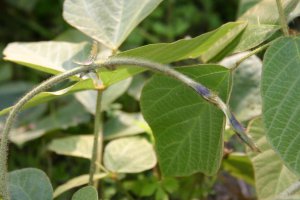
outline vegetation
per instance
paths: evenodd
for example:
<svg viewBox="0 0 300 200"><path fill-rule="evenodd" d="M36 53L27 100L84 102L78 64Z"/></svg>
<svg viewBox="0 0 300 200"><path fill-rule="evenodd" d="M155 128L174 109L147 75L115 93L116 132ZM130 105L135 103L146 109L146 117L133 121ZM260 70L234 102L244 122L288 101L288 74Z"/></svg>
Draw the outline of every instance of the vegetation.
<svg viewBox="0 0 300 200"><path fill-rule="evenodd" d="M300 13L300 4L298 0L243 0L230 2L230 6L222 8L222 1L207 1L140 0L138 4L133 0L108 1L100 0L66 0L54 6L52 1L17 1L7 0L3 3L7 9L0 18L7 29L0 32L3 39L12 43L2 47L5 61L1 61L0 86L1 105L0 116L1 143L0 150L0 199L12 200L70 199L74 200L119 199L281 199L298 198L300 187L299 134L300 52L300 41L297 24ZM11 42L12 40L31 40L49 40L38 42ZM52 5L56 13L49 19L49 9ZM18 28L18 24L25 25L25 30ZM27 70L20 68L15 64L26 66ZM33 75L32 70L40 71ZM37 15L30 15L33 10ZM64 23L63 18L71 27ZM231 15L236 12L237 17Z"/></svg>

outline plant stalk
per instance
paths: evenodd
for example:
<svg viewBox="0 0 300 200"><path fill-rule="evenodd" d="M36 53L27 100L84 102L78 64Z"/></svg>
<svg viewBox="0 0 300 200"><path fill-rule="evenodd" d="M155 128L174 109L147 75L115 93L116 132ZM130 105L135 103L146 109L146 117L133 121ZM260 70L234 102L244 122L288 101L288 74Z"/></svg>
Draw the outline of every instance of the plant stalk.
<svg viewBox="0 0 300 200"><path fill-rule="evenodd" d="M101 163L102 161L102 154L103 138L102 131L103 133L102 122L102 114L101 107L102 95L102 91L98 90L97 92L96 107L95 113L94 128L94 137L92 154L90 166L89 179L89 185L94 185L97 189L98 181L93 182L93 177L96 171L99 171L99 167L95 164L98 162Z"/></svg>
<svg viewBox="0 0 300 200"><path fill-rule="evenodd" d="M276 0L279 16L279 18L282 30L285 36L289 36L288 25L286 17L284 11L282 3L282 0Z"/></svg>
<svg viewBox="0 0 300 200"><path fill-rule="evenodd" d="M81 66L52 77L42 83L28 93L18 101L16 105L12 108L6 121L2 135L0 151L0 199L3 198L3 200L10 200L8 188L7 162L8 148L8 138L10 130L17 115L28 101L38 94L48 89L56 84L73 76L77 74L85 73L104 67L112 68L116 67L129 66L133 66L145 68L153 71L161 73L167 76L172 77L191 88L199 95L203 97L208 102L215 105L222 110L225 115L228 119L232 128L243 141L254 151L259 151L256 145L246 133L246 130L231 112L225 103L215 94L207 88L201 84L197 82L185 75L175 70L168 66L146 60L141 59L116 57L112 57L106 61L97 63L93 63L89 65L83 67Z"/></svg>
<svg viewBox="0 0 300 200"><path fill-rule="evenodd" d="M289 187L281 193L279 194L279 198L286 198L298 192L299 190L300 192L300 181L298 181L294 183Z"/></svg>

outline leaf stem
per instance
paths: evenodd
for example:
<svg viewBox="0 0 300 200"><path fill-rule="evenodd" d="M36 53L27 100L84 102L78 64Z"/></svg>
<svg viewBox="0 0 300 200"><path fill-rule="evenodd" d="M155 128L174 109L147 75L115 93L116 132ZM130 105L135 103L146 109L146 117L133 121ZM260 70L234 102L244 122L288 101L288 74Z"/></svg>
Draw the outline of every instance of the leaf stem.
<svg viewBox="0 0 300 200"><path fill-rule="evenodd" d="M240 60L236 62L235 66L234 66L231 68L229 69L232 71L236 70L242 62L243 62L250 57L262 51L271 45L269 44L271 43L266 43L268 44L265 44L255 49L245 56L240 59Z"/></svg>
<svg viewBox="0 0 300 200"><path fill-rule="evenodd" d="M276 0L278 12L279 14L279 18L281 25L282 30L285 36L289 36L288 25L286 17L284 11L282 3L282 0Z"/></svg>
<svg viewBox="0 0 300 200"><path fill-rule="evenodd" d="M102 91L98 90L97 93L95 116L94 125L94 139L93 144L92 155L90 164L89 181L89 185L91 185L96 184L94 185L95 187L99 184L97 184L98 181L93 182L93 177L95 173L99 168L96 165L97 162L101 163L102 161L102 148L103 144L102 125L102 114L101 107L102 95Z"/></svg>
<svg viewBox="0 0 300 200"><path fill-rule="evenodd" d="M77 74L90 72L90 71L98 69L102 67L112 67L119 66L117 67L128 66L135 66L144 68L164 74L164 75L172 77L191 88L206 100L220 108L228 119L233 129L239 136L251 149L255 151L260 151L253 142L247 135L245 131L245 128L241 125L230 111L226 104L215 94L207 88L201 84L197 82L185 75L175 70L168 66L146 60L132 58L112 57L106 61L97 63L93 63L90 65L78 67L60 74L52 77L42 83L28 93L17 102L10 112L3 129L0 150L0 199L1 197L5 200L10 200L8 188L7 164L8 148L8 138L10 130L17 115L28 101L38 94L48 89L56 84L73 76Z"/></svg>

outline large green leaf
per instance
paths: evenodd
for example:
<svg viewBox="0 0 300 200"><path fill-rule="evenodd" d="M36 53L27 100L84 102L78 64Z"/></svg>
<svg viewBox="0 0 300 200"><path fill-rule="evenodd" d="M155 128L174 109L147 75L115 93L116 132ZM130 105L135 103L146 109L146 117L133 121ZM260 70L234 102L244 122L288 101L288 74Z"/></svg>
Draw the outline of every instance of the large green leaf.
<svg viewBox="0 0 300 200"><path fill-rule="evenodd" d="M141 108L145 119L149 124L154 134L156 141L156 148L161 169L164 175L169 176L178 176L189 175L200 171L206 174L210 175L214 174L218 171L222 157L223 143L222 135L225 121L223 114L219 109L203 100L204 99L189 88L181 83L171 78L159 75L156 75L146 84L143 90L141 100ZM229 90L229 83L230 77L229 70L223 67L216 65L201 65L197 66L193 66L178 68L179 71L190 76L218 93L222 99L226 101Z"/></svg>
<svg viewBox="0 0 300 200"><path fill-rule="evenodd" d="M3 50L4 59L10 61L33 68L37 70L43 71L48 73L55 74L74 68L77 65L72 62L75 61L82 61L88 58L90 46L87 42L78 43L62 42L52 41L47 42L28 42L18 43L20 42L11 43Z"/></svg>
<svg viewBox="0 0 300 200"><path fill-rule="evenodd" d="M104 164L107 169L113 172L124 173L136 173L144 171L150 169L154 167L156 163L156 158L154 150L151 144L147 140L140 137L128 137L114 140L107 144L104 151Z"/></svg>
<svg viewBox="0 0 300 200"><path fill-rule="evenodd" d="M57 187L54 192L53 197L55 198L62 194L63 193L73 188L81 186L87 184L89 181L89 175L82 175L80 176L79 176L69 180L64 184ZM94 174L93 181L98 180L106 177L109 174L102 173L98 173L100 174Z"/></svg>
<svg viewBox="0 0 300 200"><path fill-rule="evenodd" d="M280 158L274 151L271 147L266 138L265 131L262 121L259 117L251 122L249 131L254 140L262 152L260 153L255 153L249 150L249 155L253 164L255 173L255 179L256 189L257 195L259 200L273 200L279 194L289 187L290 185L299 180L299 175L298 177L294 174L285 166Z"/></svg>
<svg viewBox="0 0 300 200"><path fill-rule="evenodd" d="M42 171L38 169L32 168L24 168L26 169L17 170L9 173L9 187L11 195L12 200L42 200L40 199L47 200L52 200L52 198L53 190L49 179L46 174Z"/></svg>
<svg viewBox="0 0 300 200"><path fill-rule="evenodd" d="M296 172L298 174L300 174L300 152L299 148L300 140L300 125L299 121L300 115L300 95L300 44L300 38L295 38L285 37L277 40L270 46L265 55L263 65L262 88L263 110L263 117L266 130L267 138L281 158L285 161L286 165Z"/></svg>
<svg viewBox="0 0 300 200"><path fill-rule="evenodd" d="M75 193L72 197L72 200L98 200L98 194L96 189L92 186L87 186L83 188L82 188Z"/></svg>
<svg viewBox="0 0 300 200"><path fill-rule="evenodd" d="M240 20L245 20L251 23L260 25L261 24L272 24L274 25L279 24L279 16L276 1L274 0L262 0L242 15L239 19ZM300 0L285 0L283 1L282 1L285 14L288 16L290 12L294 10L297 5L299 1Z"/></svg>
<svg viewBox="0 0 300 200"><path fill-rule="evenodd" d="M112 1L98 0L66 0L64 4L64 10L63 15L66 21L91 37L112 49L117 50L122 43L136 26L155 9L162 0L139 0L138 2L134 0L116 0Z"/></svg>

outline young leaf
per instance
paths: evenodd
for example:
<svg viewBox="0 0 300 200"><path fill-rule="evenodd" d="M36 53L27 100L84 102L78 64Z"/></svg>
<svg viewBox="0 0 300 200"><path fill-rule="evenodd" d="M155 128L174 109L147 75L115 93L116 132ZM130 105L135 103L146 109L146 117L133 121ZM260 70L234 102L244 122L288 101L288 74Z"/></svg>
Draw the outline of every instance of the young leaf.
<svg viewBox="0 0 300 200"><path fill-rule="evenodd" d="M53 191L52 186L49 179L46 174L42 171L38 169L32 168L27 168L19 170L13 171L9 173L9 183L10 183L9 187L11 195L12 200L19 200L20 198L26 200L52 200Z"/></svg>
<svg viewBox="0 0 300 200"><path fill-rule="evenodd" d="M90 186L85 186L87 187L82 188L75 193L72 198L72 200L98 200L98 195L97 191L94 187Z"/></svg>
<svg viewBox="0 0 300 200"><path fill-rule="evenodd" d="M171 78L159 75L155 75L145 86L142 92L141 101L141 107L144 118L149 124L156 140L156 147L159 163L163 174L167 176L183 176L192 174L198 172L202 172L209 175L215 174L219 168L222 156L223 144L222 134L224 129L224 125L225 119L223 113L216 107L208 103L191 89L183 85L179 82ZM217 92L222 99L226 101L229 90L229 86L230 74L228 69L217 65L198 65L178 68L178 70L198 81Z"/></svg>
<svg viewBox="0 0 300 200"><path fill-rule="evenodd" d="M156 163L156 158L154 150L151 144L146 140L142 138L138 137L130 137L126 138L117 139L112 141L105 147L104 154L104 164L107 169L113 172L124 173L136 173L144 171L150 169L154 167Z"/></svg>
<svg viewBox="0 0 300 200"><path fill-rule="evenodd" d="M300 139L300 125L299 121L300 115L300 55L299 51L300 47L300 38L283 37L272 43L265 55L263 64L262 85L263 119L265 125L267 138L270 143L286 164L288 167L298 174L300 174L300 153L299 149Z"/></svg>
<svg viewBox="0 0 300 200"><path fill-rule="evenodd" d="M276 199L275 197L282 192L299 179L299 177L294 174L285 166L280 158L274 151L271 147L266 138L265 131L261 117L252 121L250 125L249 131L253 137L259 148L261 149L262 153L256 153L249 151L248 153L253 164L255 173L255 182L258 199L263 200L271 200Z"/></svg>
<svg viewBox="0 0 300 200"><path fill-rule="evenodd" d="M76 28L112 49L117 50L122 43L136 26L156 8L163 0L139 0L138 2L134 0L120 0L116 1L94 0L66 0L64 4L64 10L63 15L66 21Z"/></svg>
<svg viewBox="0 0 300 200"><path fill-rule="evenodd" d="M80 176L79 176L69 180L69 181L64 184L57 187L54 192L53 197L54 198L58 197L58 196L67 191L73 188L81 186L87 184L89 180L89 175L82 175ZM104 178L108 175L104 173L100 173L98 174L94 174L94 181L97 180Z"/></svg>

